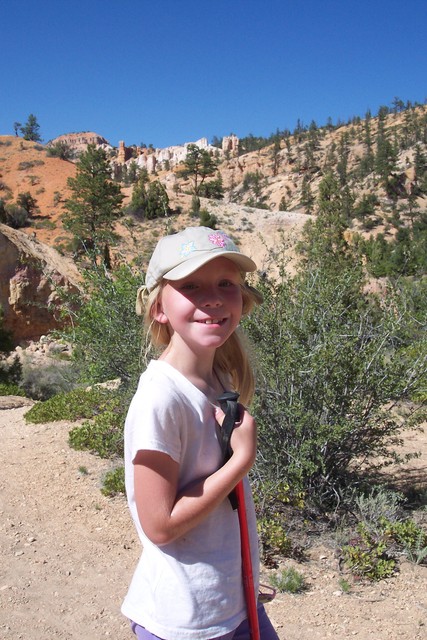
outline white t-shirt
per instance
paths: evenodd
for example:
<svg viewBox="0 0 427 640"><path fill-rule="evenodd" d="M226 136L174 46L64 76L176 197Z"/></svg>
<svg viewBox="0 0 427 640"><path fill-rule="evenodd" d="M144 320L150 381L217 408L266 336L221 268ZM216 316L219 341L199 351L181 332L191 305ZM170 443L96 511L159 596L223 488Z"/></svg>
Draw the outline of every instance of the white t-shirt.
<svg viewBox="0 0 427 640"><path fill-rule="evenodd" d="M125 478L127 495L130 511L143 546L143 551L122 607L123 614L152 633L166 640L189 640L213 638L234 630L247 617L242 583L240 541L238 515L227 499L200 524L172 543L159 547L155 545L145 536L138 518L134 492L134 459L138 450L154 450L164 452L179 464L179 491L194 480L209 476L221 466L222 456L219 444L213 406L204 394L171 365L161 360L151 362L141 377L138 388L129 408L125 428ZM249 482L244 479L248 523L250 535L256 593L258 588L259 560L255 513Z"/></svg>

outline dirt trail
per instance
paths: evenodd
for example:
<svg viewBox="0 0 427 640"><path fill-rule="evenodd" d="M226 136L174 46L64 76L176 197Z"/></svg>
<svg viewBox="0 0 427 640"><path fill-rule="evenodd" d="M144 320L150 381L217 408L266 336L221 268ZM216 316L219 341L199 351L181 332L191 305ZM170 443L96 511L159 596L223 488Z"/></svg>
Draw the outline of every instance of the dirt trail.
<svg viewBox="0 0 427 640"><path fill-rule="evenodd" d="M2 446L0 457L0 637L6 640L98 640L109 637L119 640L133 640L127 622L120 613L120 606L140 551L124 498L106 499L100 492L101 477L112 465L85 452L76 452L68 447L67 440L70 424L65 422L37 425L26 424L23 416L29 407L4 399L0 413L0 430ZM340 576L337 560L330 549L320 547L311 551L311 561L297 567L306 577L311 587L303 596L280 595L268 606L270 615L279 633L280 640L325 640L332 637L341 640L421 640L427 638L427 568L403 563L400 573L391 579L375 584L356 587L349 596L341 593L338 583Z"/></svg>

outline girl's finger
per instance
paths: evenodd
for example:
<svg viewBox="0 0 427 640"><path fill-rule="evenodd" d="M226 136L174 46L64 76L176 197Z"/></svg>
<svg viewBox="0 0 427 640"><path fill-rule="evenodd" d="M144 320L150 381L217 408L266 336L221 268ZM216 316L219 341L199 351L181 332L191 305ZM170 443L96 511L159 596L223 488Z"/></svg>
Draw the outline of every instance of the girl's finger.
<svg viewBox="0 0 427 640"><path fill-rule="evenodd" d="M215 407L215 419L217 423L221 426L222 426L225 416L224 412L219 407Z"/></svg>

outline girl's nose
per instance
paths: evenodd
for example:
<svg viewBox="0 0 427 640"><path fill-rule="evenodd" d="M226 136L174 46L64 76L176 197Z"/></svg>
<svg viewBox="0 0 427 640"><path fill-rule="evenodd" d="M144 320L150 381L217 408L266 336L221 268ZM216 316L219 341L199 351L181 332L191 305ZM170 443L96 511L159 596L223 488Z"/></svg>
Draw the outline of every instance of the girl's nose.
<svg viewBox="0 0 427 640"><path fill-rule="evenodd" d="M216 288L207 288L202 291L200 301L203 306L212 307L218 307L222 305L222 300L220 295Z"/></svg>

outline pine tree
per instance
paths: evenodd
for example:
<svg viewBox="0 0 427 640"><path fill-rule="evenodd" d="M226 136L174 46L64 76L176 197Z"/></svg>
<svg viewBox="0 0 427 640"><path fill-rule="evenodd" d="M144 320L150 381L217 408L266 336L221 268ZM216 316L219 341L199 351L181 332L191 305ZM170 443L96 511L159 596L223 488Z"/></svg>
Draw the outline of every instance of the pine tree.
<svg viewBox="0 0 427 640"><path fill-rule="evenodd" d="M341 191L339 183L333 172L328 172L320 183L317 204L317 215L314 221L310 220L305 226L299 248L310 264L334 270L339 270L341 264L347 263L350 255L350 249L345 235L348 225L347 212L348 206L346 200L349 196L347 190Z"/></svg>
<svg viewBox="0 0 427 640"><path fill-rule="evenodd" d="M359 163L359 167L358 172L361 178L362 178L370 174L373 170L375 162L375 158L372 147L371 123L371 119L370 114L367 114L364 125L364 131L363 142L366 148L365 155L361 159Z"/></svg>
<svg viewBox="0 0 427 640"><path fill-rule="evenodd" d="M157 180L149 184L147 195L147 201L145 213L145 217L148 219L152 219L167 215L169 211L169 199L165 187Z"/></svg>
<svg viewBox="0 0 427 640"><path fill-rule="evenodd" d="M38 124L36 116L32 114L30 114L27 121L24 126L21 127L21 132L24 139L29 141L40 142L41 138L39 132L40 125Z"/></svg>
<svg viewBox="0 0 427 640"><path fill-rule="evenodd" d="M113 223L122 213L121 205L123 197L119 186L111 181L111 171L106 152L92 143L81 156L77 165L76 178L68 178L68 185L71 190L72 194L65 204L66 213L64 217L64 225L73 235L78 244L79 249L85 249L89 254L91 259L95 264L100 256L108 254L110 245L115 241L116 237L113 231Z"/></svg>
<svg viewBox="0 0 427 640"><path fill-rule="evenodd" d="M307 214L312 214L315 201L315 198L312 193L309 181L309 177L306 173L303 178L301 189L301 195L300 204L304 207Z"/></svg>
<svg viewBox="0 0 427 640"><path fill-rule="evenodd" d="M389 135L385 128L385 117L386 119L385 107L379 109L378 121L377 144L375 163L375 169L382 179L383 183L386 183L392 171L395 169L397 157L396 151L390 140Z"/></svg>
<svg viewBox="0 0 427 640"><path fill-rule="evenodd" d="M185 178L190 177L193 181L193 189L195 195L199 195L200 190L206 178L214 175L217 169L217 162L210 155L206 149L200 149L196 144L189 144L187 148L187 155L184 163L185 167L180 173L181 176Z"/></svg>
<svg viewBox="0 0 427 640"><path fill-rule="evenodd" d="M144 168L140 173L138 177L137 181L133 189L132 194L131 201L128 210L132 213L140 217L144 217L144 213L147 203L147 191L146 186L149 182L148 172Z"/></svg>
<svg viewBox="0 0 427 640"><path fill-rule="evenodd" d="M339 145L338 150L338 157L337 170L340 181L341 186L346 185L347 181L348 160L349 152L349 142L347 133L343 133L340 137Z"/></svg>
<svg viewBox="0 0 427 640"><path fill-rule="evenodd" d="M277 176L281 160L280 152L281 148L280 138L278 134L276 134L271 152L272 166L273 176Z"/></svg>

